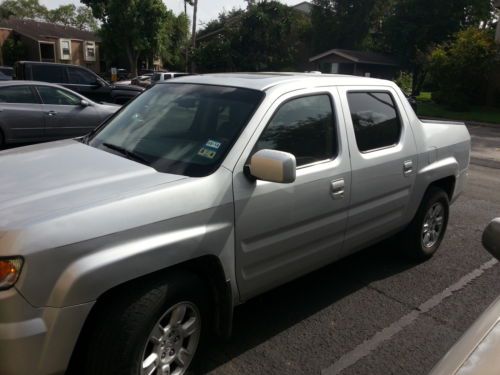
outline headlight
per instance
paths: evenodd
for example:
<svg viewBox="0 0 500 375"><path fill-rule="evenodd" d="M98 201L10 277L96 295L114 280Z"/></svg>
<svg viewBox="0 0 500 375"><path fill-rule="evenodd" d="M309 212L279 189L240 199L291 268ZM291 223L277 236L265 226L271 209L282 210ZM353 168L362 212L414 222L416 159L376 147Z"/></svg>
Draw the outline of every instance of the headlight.
<svg viewBox="0 0 500 375"><path fill-rule="evenodd" d="M8 289L14 285L18 279L23 263L23 259L19 257L13 257L11 258L0 258L0 290Z"/></svg>

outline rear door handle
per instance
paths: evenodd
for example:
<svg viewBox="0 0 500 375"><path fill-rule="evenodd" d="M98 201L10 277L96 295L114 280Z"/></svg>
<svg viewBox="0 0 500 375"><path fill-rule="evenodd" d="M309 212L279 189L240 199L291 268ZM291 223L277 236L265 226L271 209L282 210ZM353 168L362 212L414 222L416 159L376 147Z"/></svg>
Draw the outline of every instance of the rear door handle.
<svg viewBox="0 0 500 375"><path fill-rule="evenodd" d="M343 199L345 194L345 183L344 179L339 179L331 182L331 194L334 200L335 199Z"/></svg>
<svg viewBox="0 0 500 375"><path fill-rule="evenodd" d="M413 162L410 160L406 160L403 165L403 170L405 176L410 175L413 171Z"/></svg>
<svg viewBox="0 0 500 375"><path fill-rule="evenodd" d="M48 116L54 116L58 113L55 111L51 111L47 112Z"/></svg>

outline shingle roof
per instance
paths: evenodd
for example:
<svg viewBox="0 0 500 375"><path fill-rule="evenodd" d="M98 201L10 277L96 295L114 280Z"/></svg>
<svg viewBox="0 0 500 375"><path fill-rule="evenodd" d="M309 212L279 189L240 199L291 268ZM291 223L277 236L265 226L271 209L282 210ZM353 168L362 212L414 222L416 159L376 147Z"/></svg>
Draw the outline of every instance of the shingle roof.
<svg viewBox="0 0 500 375"><path fill-rule="evenodd" d="M398 64L392 57L382 54L374 52L368 51L342 50L344 49L332 49L316 56L310 58L309 61L313 62L328 56L332 55L336 55L342 57L355 63L383 65L398 66Z"/></svg>
<svg viewBox="0 0 500 375"><path fill-rule="evenodd" d="M34 40L41 40L45 41L49 38L63 38L85 40L101 42L101 38L96 34L92 32L71 27L56 24L25 19L11 18L0 21L0 28L6 28L11 29Z"/></svg>

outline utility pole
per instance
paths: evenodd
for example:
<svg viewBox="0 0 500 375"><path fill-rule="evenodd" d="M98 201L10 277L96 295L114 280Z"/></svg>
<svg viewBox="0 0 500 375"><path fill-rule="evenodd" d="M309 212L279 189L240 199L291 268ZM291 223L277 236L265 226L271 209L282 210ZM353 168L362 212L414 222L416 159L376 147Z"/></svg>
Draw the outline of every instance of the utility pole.
<svg viewBox="0 0 500 375"><path fill-rule="evenodd" d="M188 34L189 26L188 24L186 29L186 33L185 56L185 72L188 72L189 68L189 61L188 63L189 57L189 53L188 38ZM184 0L184 12L186 20L188 20L189 19L187 13L187 3L190 1L188 0Z"/></svg>
<svg viewBox="0 0 500 375"><path fill-rule="evenodd" d="M196 47L196 30L197 16L198 0L194 0L193 11L193 15L192 34L192 51L194 51ZM196 68L195 63L192 59L191 64L191 72L195 74Z"/></svg>

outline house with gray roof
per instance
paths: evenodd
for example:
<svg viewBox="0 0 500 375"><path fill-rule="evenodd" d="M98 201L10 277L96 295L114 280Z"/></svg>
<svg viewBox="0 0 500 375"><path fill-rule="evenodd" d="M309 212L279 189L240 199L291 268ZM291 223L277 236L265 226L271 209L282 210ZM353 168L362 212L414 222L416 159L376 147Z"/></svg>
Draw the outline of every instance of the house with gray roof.
<svg viewBox="0 0 500 375"><path fill-rule="evenodd" d="M340 49L333 49L309 58L310 63L314 66L313 70L321 71L323 73L341 74L379 78L391 80L395 78L396 74L399 70L398 64L392 57L379 53L368 51L360 51Z"/></svg>

